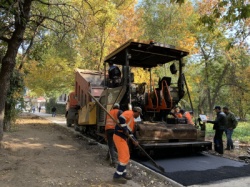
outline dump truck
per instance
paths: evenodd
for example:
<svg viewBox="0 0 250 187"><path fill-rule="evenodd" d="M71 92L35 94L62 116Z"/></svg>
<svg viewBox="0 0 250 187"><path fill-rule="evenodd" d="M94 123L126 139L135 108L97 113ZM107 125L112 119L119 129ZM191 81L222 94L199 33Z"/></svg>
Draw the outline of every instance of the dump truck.
<svg viewBox="0 0 250 187"><path fill-rule="evenodd" d="M137 40L131 39L116 49L105 58L104 63L104 72L89 70L76 69L75 92L76 98L80 107L78 111L77 118L75 125L80 131L94 136L98 138L103 136L105 131L105 123L107 112L113 107L114 103L119 103L121 111L130 110L136 106L141 107L143 112L141 119L137 120L135 136L141 146L146 150L169 148L173 147L182 149L181 148L185 147L201 151L213 149L211 141L205 141L205 124L190 125L184 118L174 118L170 115L172 110L181 100L186 94L190 95L183 71L184 64L183 58L187 56L189 52L171 45L164 44L151 41L149 42L142 42ZM113 82L108 75L108 63L116 64L121 70L121 77L115 87L109 84ZM143 82L135 82L132 69L139 68L148 73L148 79ZM166 74L162 77L159 77L158 84L155 84L152 78L152 70L158 66L165 67Z"/></svg>

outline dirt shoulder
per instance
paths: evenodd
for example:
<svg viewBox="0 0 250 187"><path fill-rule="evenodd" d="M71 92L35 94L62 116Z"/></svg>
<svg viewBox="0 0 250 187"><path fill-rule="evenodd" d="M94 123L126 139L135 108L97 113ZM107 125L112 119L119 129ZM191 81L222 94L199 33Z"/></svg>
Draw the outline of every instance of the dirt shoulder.
<svg viewBox="0 0 250 187"><path fill-rule="evenodd" d="M238 149L228 150L224 150L224 154L222 155L217 154L216 152L212 150L208 152L211 154L224 157L230 159L239 161L243 162L250 163L250 154L248 152L250 149L250 145L247 143L240 143ZM224 149L227 148L225 147L227 143L226 141L227 140L223 141ZM207 141L209 141L213 142L213 139L211 138L207 138ZM225 136L225 134L222 135ZM233 137L232 137L233 139L235 138Z"/></svg>
<svg viewBox="0 0 250 187"><path fill-rule="evenodd" d="M0 154L0 180L1 186L8 187L17 187L30 186L34 187L63 186L96 186L100 187L123 186L131 186L135 187L146 186L171 186L170 184L135 167L129 166L127 170L134 174L134 179L126 184L125 185L117 184L112 181L112 176L116 169L109 166L109 162L105 160L106 152L100 145L90 145L88 141L60 126L56 125L45 119L32 115L24 116L17 120L17 123L11 132L5 133L3 142L4 148L1 149Z"/></svg>

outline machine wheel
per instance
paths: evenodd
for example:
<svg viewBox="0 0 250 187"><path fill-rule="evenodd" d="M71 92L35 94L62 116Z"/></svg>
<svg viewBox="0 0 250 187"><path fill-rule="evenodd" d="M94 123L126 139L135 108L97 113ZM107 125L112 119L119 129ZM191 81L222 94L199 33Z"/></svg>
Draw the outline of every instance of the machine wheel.
<svg viewBox="0 0 250 187"><path fill-rule="evenodd" d="M87 134L87 128L84 124L82 127L81 125L80 131L81 133L86 134Z"/></svg>

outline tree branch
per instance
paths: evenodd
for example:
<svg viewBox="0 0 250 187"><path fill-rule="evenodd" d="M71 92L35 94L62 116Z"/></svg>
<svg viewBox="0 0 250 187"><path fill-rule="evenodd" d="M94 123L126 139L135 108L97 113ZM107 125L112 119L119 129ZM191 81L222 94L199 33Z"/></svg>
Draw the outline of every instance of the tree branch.
<svg viewBox="0 0 250 187"><path fill-rule="evenodd" d="M239 89L244 91L245 92L249 92L250 90L250 89L246 89L238 84L236 83L224 83L226 84L222 84L218 87L221 88L225 86L232 86L240 88Z"/></svg>
<svg viewBox="0 0 250 187"><path fill-rule="evenodd" d="M53 3L45 2L41 0L34 0L32 1L36 1L44 5L51 6L65 6L69 4L65 3Z"/></svg>

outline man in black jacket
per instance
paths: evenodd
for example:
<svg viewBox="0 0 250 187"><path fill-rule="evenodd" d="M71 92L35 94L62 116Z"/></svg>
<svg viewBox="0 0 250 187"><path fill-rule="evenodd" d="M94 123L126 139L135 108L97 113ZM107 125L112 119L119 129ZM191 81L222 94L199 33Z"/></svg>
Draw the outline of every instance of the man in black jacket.
<svg viewBox="0 0 250 187"><path fill-rule="evenodd" d="M215 109L216 115L217 115L215 120L213 121L208 121L206 122L214 124L213 129L215 130L214 141L214 150L220 154L223 154L223 145L222 136L225 129L225 127L227 124L227 119L225 113L221 111L221 107L219 106L215 106L214 111Z"/></svg>
<svg viewBox="0 0 250 187"><path fill-rule="evenodd" d="M115 65L114 66L113 62L109 62L109 67L108 72L109 78L108 76L109 80L109 87L114 88L119 86L121 82L121 72L119 68Z"/></svg>

